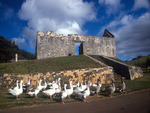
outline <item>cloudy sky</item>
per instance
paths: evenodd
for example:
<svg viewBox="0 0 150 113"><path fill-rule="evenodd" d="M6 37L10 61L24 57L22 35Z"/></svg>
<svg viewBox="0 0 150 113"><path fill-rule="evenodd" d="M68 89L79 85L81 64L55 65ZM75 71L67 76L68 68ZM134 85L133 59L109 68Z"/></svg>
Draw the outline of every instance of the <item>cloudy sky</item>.
<svg viewBox="0 0 150 113"><path fill-rule="evenodd" d="M97 36L102 36L105 28L107 29L115 35L117 51L117 57L123 60L129 60L136 57L140 55L146 55L150 54L150 0L0 0L0 35L11 40L14 40L17 45L21 48L33 53L35 53L36 35L37 31L47 32L48 30L56 32L58 34L62 34L66 35L71 34L81 34Z"/></svg>

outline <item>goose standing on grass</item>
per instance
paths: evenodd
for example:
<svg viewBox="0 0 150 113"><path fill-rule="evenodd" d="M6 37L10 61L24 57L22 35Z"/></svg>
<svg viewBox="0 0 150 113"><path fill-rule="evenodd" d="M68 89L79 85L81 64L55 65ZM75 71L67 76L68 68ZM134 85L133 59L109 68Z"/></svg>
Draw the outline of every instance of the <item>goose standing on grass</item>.
<svg viewBox="0 0 150 113"><path fill-rule="evenodd" d="M16 86L13 88L11 88L7 91L11 92L13 90L18 90L19 89L18 82L20 81L16 80Z"/></svg>
<svg viewBox="0 0 150 113"><path fill-rule="evenodd" d="M90 88L89 88L91 85L90 81L87 86L87 89L82 92L78 92L77 95L81 98L82 98L85 103L89 103L86 99L90 94Z"/></svg>
<svg viewBox="0 0 150 113"><path fill-rule="evenodd" d="M74 90L73 92L76 94L79 92L81 92L85 90L85 86L84 88L82 82L84 81L81 81L81 86L79 88L79 83L77 86Z"/></svg>
<svg viewBox="0 0 150 113"><path fill-rule="evenodd" d="M22 89L23 80L21 80L20 83L20 88L14 90L10 90L10 92L8 93L10 93L14 96L16 96L16 99L19 100L20 100L18 97L19 95L23 93L23 87Z"/></svg>
<svg viewBox="0 0 150 113"><path fill-rule="evenodd" d="M54 99L55 89L55 87L51 88L53 89L49 89L42 91L43 94L50 97L51 101L52 100L52 96L51 98L52 95Z"/></svg>
<svg viewBox="0 0 150 113"><path fill-rule="evenodd" d="M64 84L64 89L60 94L60 98L62 103L65 104L64 100L67 96L67 93L66 88L67 84Z"/></svg>
<svg viewBox="0 0 150 113"><path fill-rule="evenodd" d="M26 89L26 93L28 93L32 88L32 80L30 80L30 85L27 85Z"/></svg>
<svg viewBox="0 0 150 113"><path fill-rule="evenodd" d="M61 81L60 80L62 79L59 79L58 84L58 88L55 88L55 93L57 94L61 92Z"/></svg>
<svg viewBox="0 0 150 113"><path fill-rule="evenodd" d="M36 95L40 92L41 88L38 86L40 85L38 80L36 83L36 88L33 89L27 93L30 97L36 96L34 97L38 99L40 98Z"/></svg>
<svg viewBox="0 0 150 113"><path fill-rule="evenodd" d="M72 80L70 80L70 88L68 89L66 89L68 98L70 98L70 96L73 92Z"/></svg>
<svg viewBox="0 0 150 113"><path fill-rule="evenodd" d="M112 77L112 84L108 86L106 86L104 90L107 94L108 93L109 96L112 97L112 95L115 91L116 87L115 89L114 79Z"/></svg>
<svg viewBox="0 0 150 113"><path fill-rule="evenodd" d="M41 91L43 87L41 85L42 80L40 79L41 80L37 81L38 83L37 88L40 92Z"/></svg>
<svg viewBox="0 0 150 113"><path fill-rule="evenodd" d="M118 89L120 93L124 93L125 91L126 85L124 81L125 77L121 77L121 83L117 89Z"/></svg>
<svg viewBox="0 0 150 113"><path fill-rule="evenodd" d="M86 83L84 84L83 85L83 81L81 81L81 86L84 91L87 87Z"/></svg>
<svg viewBox="0 0 150 113"><path fill-rule="evenodd" d="M96 97L100 97L101 96L97 94L101 91L100 90L102 85L101 80L101 76L98 81L96 86L91 86L90 91L91 89L91 94L96 94L98 96Z"/></svg>

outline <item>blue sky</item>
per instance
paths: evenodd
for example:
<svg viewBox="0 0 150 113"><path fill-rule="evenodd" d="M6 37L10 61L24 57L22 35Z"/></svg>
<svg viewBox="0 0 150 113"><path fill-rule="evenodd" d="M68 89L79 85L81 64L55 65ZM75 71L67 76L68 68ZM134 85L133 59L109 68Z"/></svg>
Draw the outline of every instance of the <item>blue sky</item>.
<svg viewBox="0 0 150 113"><path fill-rule="evenodd" d="M62 34L66 35L71 34L81 34L97 36L102 36L105 28L107 29L115 35L117 52L117 57L123 60L130 60L140 55L146 55L150 54L150 1L148 0L0 0L0 35L11 40L14 40L17 45L22 49L24 49L35 54L36 36L37 31L47 32L48 30L53 31L58 34Z"/></svg>

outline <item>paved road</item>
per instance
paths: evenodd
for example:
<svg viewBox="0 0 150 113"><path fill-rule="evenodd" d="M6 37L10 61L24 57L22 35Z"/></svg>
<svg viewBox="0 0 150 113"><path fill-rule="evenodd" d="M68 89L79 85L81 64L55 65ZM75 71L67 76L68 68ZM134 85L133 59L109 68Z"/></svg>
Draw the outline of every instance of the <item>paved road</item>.
<svg viewBox="0 0 150 113"><path fill-rule="evenodd" d="M150 88L149 90L145 90L132 93L119 96L111 98L100 99L92 101L89 104L81 102L77 103L72 103L63 105L61 104L46 105L27 107L17 108L1 111L0 112L1 113L150 113Z"/></svg>

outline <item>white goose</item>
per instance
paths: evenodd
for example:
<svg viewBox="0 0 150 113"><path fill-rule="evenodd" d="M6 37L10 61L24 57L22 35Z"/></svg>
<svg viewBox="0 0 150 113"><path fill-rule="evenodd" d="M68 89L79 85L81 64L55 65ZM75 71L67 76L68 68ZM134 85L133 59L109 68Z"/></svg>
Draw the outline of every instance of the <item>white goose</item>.
<svg viewBox="0 0 150 113"><path fill-rule="evenodd" d="M81 98L82 98L85 103L89 103L86 99L90 94L90 92L89 85L86 90L82 92L78 92L77 95Z"/></svg>
<svg viewBox="0 0 150 113"><path fill-rule="evenodd" d="M87 87L87 85L85 85L87 84L83 85L83 81L81 81L81 86L84 91Z"/></svg>
<svg viewBox="0 0 150 113"><path fill-rule="evenodd" d="M89 85L83 85L83 81L81 81L81 85L80 88L78 84L74 91L75 95L76 94L79 92L81 92L85 90L88 86Z"/></svg>
<svg viewBox="0 0 150 113"><path fill-rule="evenodd" d="M36 95L40 92L41 88L38 86L40 85L38 80L36 83L36 88L28 92L27 94L31 97L36 96L34 97L38 99L39 97Z"/></svg>
<svg viewBox="0 0 150 113"><path fill-rule="evenodd" d="M54 99L54 96L53 95L55 94L55 88L53 87L52 89L44 90L42 93L47 96L49 96L52 101L51 95L52 96L53 96Z"/></svg>
<svg viewBox="0 0 150 113"><path fill-rule="evenodd" d="M20 84L20 88L17 89L17 88L14 90L10 90L10 92L8 93L10 93L14 96L16 96L16 99L19 100L20 100L18 97L19 95L23 93L23 88L22 87L23 81L21 79Z"/></svg>
<svg viewBox="0 0 150 113"><path fill-rule="evenodd" d="M13 88L11 88L7 91L11 92L11 90L18 90L19 88L18 83L19 81L17 79L16 84L17 85Z"/></svg>
<svg viewBox="0 0 150 113"><path fill-rule="evenodd" d="M58 78L56 81L52 81L54 82L47 84L51 87L48 88L53 88L53 87L57 89L58 89L59 85L58 85L61 79L62 78Z"/></svg>
<svg viewBox="0 0 150 113"><path fill-rule="evenodd" d="M43 87L41 85L42 80L40 79L38 82L37 88L40 92L41 91Z"/></svg>
<svg viewBox="0 0 150 113"><path fill-rule="evenodd" d="M61 97L61 101L64 105L66 103L62 100L65 99L67 97L67 93L66 88L67 84L64 84L64 91L61 92L60 95L61 93L60 99Z"/></svg>
<svg viewBox="0 0 150 113"><path fill-rule="evenodd" d="M67 95L70 99L70 96L73 92L72 80L70 80L70 88L65 90L67 91Z"/></svg>
<svg viewBox="0 0 150 113"><path fill-rule="evenodd" d="M60 93L61 91L61 83L59 79L58 84L58 88L55 88L55 93Z"/></svg>

